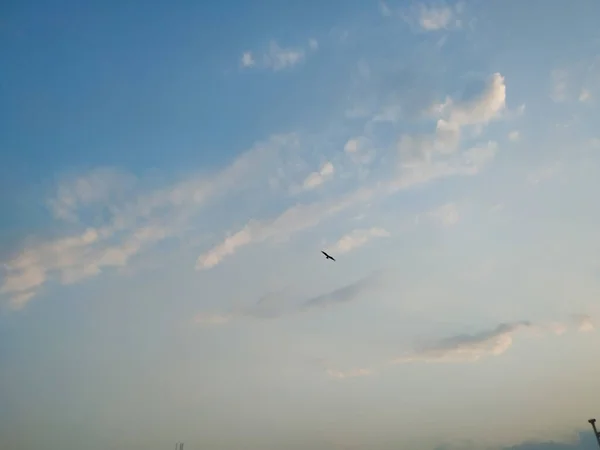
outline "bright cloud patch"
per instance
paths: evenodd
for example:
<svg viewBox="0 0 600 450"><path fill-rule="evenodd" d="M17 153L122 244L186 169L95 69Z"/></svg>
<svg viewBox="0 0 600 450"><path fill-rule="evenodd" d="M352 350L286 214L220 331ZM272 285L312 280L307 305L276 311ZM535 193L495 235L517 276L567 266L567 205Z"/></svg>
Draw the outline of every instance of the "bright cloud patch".
<svg viewBox="0 0 600 450"><path fill-rule="evenodd" d="M75 223L75 230L58 239L28 244L21 252L5 263L6 273L0 292L12 298L13 305L24 306L51 279L67 285L101 274L105 269L125 267L136 257L165 239L181 239L190 229L190 225L200 212L218 206L219 201L232 197L241 198L249 192L268 192L276 196L288 192L307 167L302 137L295 133L272 136L254 145L220 170L212 174L199 174L150 190L142 190L143 183L132 175L110 169L98 170L62 181L48 204L55 217ZM374 198L380 198L445 177L477 175L492 161L498 150L495 141L460 150L462 128L474 125L483 126L500 116L505 107L506 87L502 76L497 73L490 77L482 92L464 101L448 97L444 103L433 105L430 112L437 121L430 134L404 134L398 141L396 159L386 159L397 167L384 178L368 178L358 187L346 184L346 190L316 201L292 205L270 218L248 219L246 225L222 237L199 255L196 266L199 270L210 269L246 246L272 240L284 240L299 232L322 224L343 212L367 203ZM353 163L373 162L377 153L365 150L378 138L367 126L364 136L354 133L331 146L330 158L317 170L298 183L305 190L314 190L333 177L336 172L333 162L350 156ZM340 239L335 247L342 253L358 247L375 237L384 237L385 231L376 228L356 231ZM280 68L299 61L298 57L279 55L286 52L276 45L270 45L269 63ZM91 227L78 222L85 217L95 216L97 211L102 219ZM447 210L442 222L448 224L453 221L453 211ZM249 53L242 60L260 62L261 58ZM358 163L353 169L358 176L364 165ZM390 146L391 142L379 142L380 146ZM381 114L375 110L373 118Z"/></svg>
<svg viewBox="0 0 600 450"><path fill-rule="evenodd" d="M312 38L308 40L307 48L301 47L282 47L278 42L274 40L270 42L266 51L256 57L253 52L248 51L244 52L241 58L241 63L244 68L259 68L270 69L274 71L280 71L285 69L289 69L305 61L308 53L318 50L319 44L316 39Z"/></svg>
<svg viewBox="0 0 600 450"><path fill-rule="evenodd" d="M512 345L514 333L523 328L531 326L529 322L520 322L509 324L502 324L492 330L470 335L469 334L459 335L447 338L421 348L409 355L397 358L391 362L395 363L428 362L465 362L476 361L485 356L503 354Z"/></svg>
<svg viewBox="0 0 600 450"><path fill-rule="evenodd" d="M364 245L374 238L390 237L390 233L382 228L374 227L369 229L358 229L351 232L339 239L332 247L332 252L340 254L344 254Z"/></svg>
<svg viewBox="0 0 600 450"><path fill-rule="evenodd" d="M447 28L450 24L453 18L453 11L449 7L437 8L433 7L429 8L422 5L419 20L419 24L424 30L433 31Z"/></svg>
<svg viewBox="0 0 600 450"><path fill-rule="evenodd" d="M322 165L319 171L309 174L303 183L303 189L307 190L311 190L319 186L332 176L334 172L334 167L331 162L327 162Z"/></svg>
<svg viewBox="0 0 600 450"><path fill-rule="evenodd" d="M243 67L253 67L256 63L252 54L252 52L248 51L244 52L241 59L241 63Z"/></svg>

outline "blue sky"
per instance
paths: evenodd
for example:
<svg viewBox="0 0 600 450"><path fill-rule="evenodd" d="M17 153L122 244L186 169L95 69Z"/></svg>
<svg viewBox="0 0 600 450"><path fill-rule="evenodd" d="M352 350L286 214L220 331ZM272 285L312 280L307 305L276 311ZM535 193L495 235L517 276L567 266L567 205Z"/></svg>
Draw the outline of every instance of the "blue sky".
<svg viewBox="0 0 600 450"><path fill-rule="evenodd" d="M599 182L600 5L597 1L303 2L290 6L274 1L195 4L91 2L14 2L1 6L0 209L0 448L166 449L183 440L187 448L452 449L493 448L594 449L586 419L599 414L596 390L600 279L597 195ZM326 250L338 260L326 261L319 251Z"/></svg>

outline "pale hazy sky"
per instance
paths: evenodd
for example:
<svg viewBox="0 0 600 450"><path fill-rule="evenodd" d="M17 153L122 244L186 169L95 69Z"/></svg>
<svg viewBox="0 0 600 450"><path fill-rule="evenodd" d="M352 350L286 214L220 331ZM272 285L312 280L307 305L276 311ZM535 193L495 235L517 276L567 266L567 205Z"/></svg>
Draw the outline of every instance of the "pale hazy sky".
<svg viewBox="0 0 600 450"><path fill-rule="evenodd" d="M600 413L597 322L600 318L600 26L600 2L593 0L504 0L445 2L338 0L227 2L65 2L9 2L0 6L0 260L0 449L169 449L182 440L188 449L419 449L546 448L541 442L565 442L561 449L594 449L587 419ZM322 248L338 260L324 260Z"/></svg>

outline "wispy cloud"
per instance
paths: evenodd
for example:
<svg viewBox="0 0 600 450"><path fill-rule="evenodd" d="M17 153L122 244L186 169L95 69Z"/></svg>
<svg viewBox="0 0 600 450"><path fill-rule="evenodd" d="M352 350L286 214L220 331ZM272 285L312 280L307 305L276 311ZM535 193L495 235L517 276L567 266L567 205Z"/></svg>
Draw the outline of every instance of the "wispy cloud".
<svg viewBox="0 0 600 450"><path fill-rule="evenodd" d="M350 138L344 145L344 151L347 156L356 164L367 165L372 162L375 156L375 151L371 148L368 147L367 139L361 138Z"/></svg>
<svg viewBox="0 0 600 450"><path fill-rule="evenodd" d="M135 257L159 242L172 238L178 239L190 230L192 220L203 210L230 196L280 191L289 192L286 187L297 185L290 180L305 177L306 162L301 153L300 137L294 133L271 136L263 142L258 142L228 165L213 174L195 174L165 186L148 190L136 176L110 169L99 170L62 180L48 204L54 216L69 223L69 231L60 238L28 242L19 253L3 263L4 277L0 293L13 299L13 305L25 305L50 279L66 285L96 276L108 268L122 269ZM435 128L430 135L404 135L398 143L397 166L388 177L369 179L359 187L354 186L331 197L310 203L298 204L289 207L273 218L248 220L246 225L215 243L198 257L196 267L201 270L213 267L245 246L271 240L281 240L318 225L342 212L366 203L375 197L382 197L445 177L476 175L492 161L497 151L497 144L491 141L460 152L461 128L473 125L484 125L500 116L505 107L506 88L503 77L497 73L492 76L479 94L464 100L449 98L429 109L436 121ZM374 157L373 151L362 154L373 136L355 136L338 145L339 161L345 155ZM333 175L336 155L332 155L319 171L298 182L308 189L315 188Z"/></svg>
<svg viewBox="0 0 600 450"><path fill-rule="evenodd" d="M94 205L118 204L128 190L132 189L136 182L136 178L131 174L112 168L98 168L90 171L89 173L66 177L61 180L55 196L47 200L48 207L56 218L70 222L78 222L80 209Z"/></svg>
<svg viewBox="0 0 600 450"><path fill-rule="evenodd" d="M221 243L201 255L197 261L196 268L200 270L212 268L218 264L226 257L245 246L271 239L284 239L298 232L315 226L324 220L331 217L348 208L371 198L374 193L373 189L361 188L336 200L304 204L299 204L291 207L274 219L261 222L254 220L247 223L245 227L227 238Z"/></svg>
<svg viewBox="0 0 600 450"><path fill-rule="evenodd" d="M257 166L267 170L283 162L276 156L297 145L297 135L274 135L266 141L258 143L223 169L212 175L198 174L162 188L146 191L135 190L135 177L108 169L95 170L87 174L62 180L55 194L47 201L51 211L57 219L69 221L75 229L62 237L44 240L30 241L22 250L3 263L4 279L0 289L0 294L11 296L13 306L23 306L51 279L63 284L71 284L100 274L106 268L122 268L135 256L155 244L168 238L180 236L189 228L190 220L204 208L227 194L265 182L264 178L258 177ZM97 226L85 226L80 216L93 217L98 210Z"/></svg>
<svg viewBox="0 0 600 450"><path fill-rule="evenodd" d="M444 119L438 119L436 132L431 136L403 136L398 145L400 164L398 173L390 180L377 182L373 186L361 188L334 200L293 206L274 219L265 221L251 220L245 227L229 236L221 243L199 256L196 269L209 269L220 263L224 258L233 254L242 247L274 238L285 238L295 233L314 226L346 209L369 200L376 195L387 195L444 177L477 174L493 159L497 151L497 143L493 142L471 148L458 155L454 154L460 139L460 131L462 127L478 124L484 125L499 116L505 107L506 87L502 76L498 72L489 79L484 90L472 98L462 101L456 101L450 98L433 110ZM305 185L315 187L322 183L324 174L333 173L333 168L326 165L317 173L312 174L305 181ZM358 142L355 138L345 143L345 152L354 153L358 148Z"/></svg>
<svg viewBox="0 0 600 450"><path fill-rule="evenodd" d="M326 162L320 167L319 171L313 172L307 176L303 183L303 190L311 190L319 186L331 177L334 173L334 165L330 162Z"/></svg>
<svg viewBox="0 0 600 450"><path fill-rule="evenodd" d="M439 8L433 7L427 7L422 4L419 19L419 23L422 28L427 31L433 31L447 28L450 25L453 18L453 11L448 7L443 7Z"/></svg>
<svg viewBox="0 0 600 450"><path fill-rule="evenodd" d="M483 91L473 98L462 101L456 101L448 97L444 103L438 104L433 106L432 111L439 113L443 117L438 120L436 130L438 139L440 143L445 144L442 148L446 148L453 149L456 144L461 128L472 125L484 125L499 117L506 108L506 86L504 77L499 73L494 73L490 78L486 87Z"/></svg>
<svg viewBox="0 0 600 450"><path fill-rule="evenodd" d="M476 361L485 356L503 354L512 345L514 333L526 327L530 327L531 323L525 321L513 323L501 324L494 329L474 334L462 334L449 337L420 348L410 354L393 359L392 363L431 362L461 362Z"/></svg>
<svg viewBox="0 0 600 450"><path fill-rule="evenodd" d="M271 319L330 307L341 304L350 303L373 294L384 282L385 271L376 271L352 283L317 296L297 301L290 300L291 293L282 292L267 294L253 304L236 308L226 313L215 313L201 312L194 317L194 322L199 325L223 325L235 319L245 318L264 319Z"/></svg>
<svg viewBox="0 0 600 450"><path fill-rule="evenodd" d="M460 216L457 205L453 203L447 203L429 212L428 215L437 222L444 226L450 226L454 225L459 222Z"/></svg>
<svg viewBox="0 0 600 450"><path fill-rule="evenodd" d="M438 118L435 132L429 135L403 135L398 144L398 150L400 154L401 166L400 174L392 189L400 189L427 182L443 177L462 175L475 175L494 158L497 151L497 143L492 141L476 146L456 155L461 139L461 131L464 127L475 126L483 127L491 121L500 118L506 107L506 88L504 77L496 72L488 79L484 89L476 95L464 100L458 100L448 97L444 102L432 105L429 109L429 114Z"/></svg>
<svg viewBox="0 0 600 450"><path fill-rule="evenodd" d="M591 100L592 96L591 92L587 89L583 88L580 92L579 97L579 101L585 103L585 102L589 102Z"/></svg>
<svg viewBox="0 0 600 450"><path fill-rule="evenodd" d="M444 4L432 5L420 4L413 7L408 11L401 13L401 15L408 24L413 27L417 27L418 30L426 32L432 32L444 30L456 30L462 28L463 24L461 17L465 8L464 2L458 2L453 5ZM391 10L380 7L380 12L385 16L384 12L388 11L391 16Z"/></svg>
<svg viewBox="0 0 600 450"><path fill-rule="evenodd" d="M487 357L501 356L508 351L513 344L515 336L522 331L529 331L531 336L546 336L550 334L562 337L569 329L568 323L552 322L545 324L535 324L528 321L519 321L500 324L491 329L471 334L458 334L443 338L431 340L427 343L419 345L413 350L373 367L341 371L326 369L326 374L331 377L340 379L371 375L379 372L390 366L401 364L434 363L458 364L463 363L475 363ZM595 329L591 325L591 318L586 315L577 315L572 322L579 332L590 332Z"/></svg>
<svg viewBox="0 0 600 450"><path fill-rule="evenodd" d="M576 315L575 318L577 329L582 332L589 332L594 331L595 327L592 321L592 320L591 316L587 315Z"/></svg>
<svg viewBox="0 0 600 450"><path fill-rule="evenodd" d="M307 310L315 308L324 308L332 305L354 301L364 295L372 293L373 289L378 286L382 282L383 272L378 271L351 284L319 296L308 299L301 303L299 310Z"/></svg>
<svg viewBox="0 0 600 450"><path fill-rule="evenodd" d="M248 51L247 51L242 54L241 61L242 66L246 68L253 67L256 63L253 56L252 52Z"/></svg>
<svg viewBox="0 0 600 450"><path fill-rule="evenodd" d="M371 240L375 238L389 237L390 233L383 228L375 227L367 229L356 229L340 238L331 248L332 252L339 254L347 253L366 244Z"/></svg>
<svg viewBox="0 0 600 450"><path fill-rule="evenodd" d="M317 39L312 38L308 40L307 48L301 46L295 47L282 47L274 40L270 42L267 49L259 55L255 55L255 53L250 51L246 51L242 54L241 61L242 68L257 68L270 69L274 71L279 71L291 68L305 61L308 53L318 50L319 44Z"/></svg>
<svg viewBox="0 0 600 450"><path fill-rule="evenodd" d="M508 133L508 139L512 142L516 142L520 140L520 132L516 130L514 130Z"/></svg>

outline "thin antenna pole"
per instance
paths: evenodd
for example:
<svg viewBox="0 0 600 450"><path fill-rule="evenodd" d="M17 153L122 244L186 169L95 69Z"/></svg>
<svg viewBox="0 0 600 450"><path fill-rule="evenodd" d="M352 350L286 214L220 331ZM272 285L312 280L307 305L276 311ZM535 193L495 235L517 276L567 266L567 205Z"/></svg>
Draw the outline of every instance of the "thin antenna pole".
<svg viewBox="0 0 600 450"><path fill-rule="evenodd" d="M589 419L588 421L592 426L599 448L600 446L600 432L597 430L595 422L596 422L596 419L592 418L593 419Z"/></svg>

